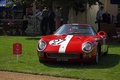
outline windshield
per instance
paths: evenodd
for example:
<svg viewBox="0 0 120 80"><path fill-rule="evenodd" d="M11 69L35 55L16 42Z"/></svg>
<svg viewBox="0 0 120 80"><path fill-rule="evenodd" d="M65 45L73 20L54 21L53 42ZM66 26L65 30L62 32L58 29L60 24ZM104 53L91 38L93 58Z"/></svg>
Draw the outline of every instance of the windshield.
<svg viewBox="0 0 120 80"><path fill-rule="evenodd" d="M96 35L96 33L92 27L88 26L72 25L63 25L53 34L57 35L60 34L73 35L85 35L92 36Z"/></svg>

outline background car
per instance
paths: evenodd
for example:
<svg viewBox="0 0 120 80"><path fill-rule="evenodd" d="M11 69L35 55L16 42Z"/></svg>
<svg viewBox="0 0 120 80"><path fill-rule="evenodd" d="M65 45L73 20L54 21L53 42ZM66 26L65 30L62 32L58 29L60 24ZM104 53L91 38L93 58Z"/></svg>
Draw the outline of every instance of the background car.
<svg viewBox="0 0 120 80"><path fill-rule="evenodd" d="M37 50L38 56L40 62L55 61L73 62L86 62L90 61L96 63L100 62L99 61L100 56L104 54L105 55L109 54L108 53L108 47L107 42L108 44L108 39L107 34L103 31L99 31L101 32L96 33L92 26L88 24L65 24L61 26L54 34L50 35L43 36L38 42L37 46Z"/></svg>

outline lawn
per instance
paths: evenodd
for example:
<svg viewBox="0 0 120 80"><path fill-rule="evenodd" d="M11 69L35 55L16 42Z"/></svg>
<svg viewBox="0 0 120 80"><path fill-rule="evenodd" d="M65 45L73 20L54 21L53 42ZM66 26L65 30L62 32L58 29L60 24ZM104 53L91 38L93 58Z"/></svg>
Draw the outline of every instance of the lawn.
<svg viewBox="0 0 120 80"><path fill-rule="evenodd" d="M81 65L77 64L73 64L67 63L69 64L63 63L39 63L38 57L37 56L36 49L37 43L39 39L39 36L0 36L0 70L3 71L10 71L17 72L28 73L44 75L54 76L61 77L73 78L80 79L84 79L84 80L88 79L88 80L92 79L109 80L120 80L120 45L120 41L117 41L109 42L109 52L108 56L105 56L101 57L100 62L98 65L88 64ZM22 44L22 55L19 55L19 57L18 62L16 59L16 55L13 55L13 50L12 52L13 46L14 42L15 43L18 42Z"/></svg>

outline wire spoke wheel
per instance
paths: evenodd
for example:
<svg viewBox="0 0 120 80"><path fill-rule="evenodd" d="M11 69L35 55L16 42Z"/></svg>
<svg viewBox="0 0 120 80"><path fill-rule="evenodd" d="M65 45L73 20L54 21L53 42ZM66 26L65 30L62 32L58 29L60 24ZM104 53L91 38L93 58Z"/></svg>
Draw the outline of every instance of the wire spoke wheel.
<svg viewBox="0 0 120 80"><path fill-rule="evenodd" d="M97 46L96 55L95 59L93 60L93 64L98 64L99 63L100 53L100 48L101 47Z"/></svg>
<svg viewBox="0 0 120 80"><path fill-rule="evenodd" d="M96 55L96 64L100 63L99 62L100 56L100 48L101 47L97 46Z"/></svg>

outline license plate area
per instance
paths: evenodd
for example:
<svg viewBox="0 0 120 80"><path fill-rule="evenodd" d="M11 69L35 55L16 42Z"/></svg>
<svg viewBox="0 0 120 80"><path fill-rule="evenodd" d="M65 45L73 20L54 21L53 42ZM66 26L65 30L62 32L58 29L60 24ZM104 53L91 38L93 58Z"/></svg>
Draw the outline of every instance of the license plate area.
<svg viewBox="0 0 120 80"><path fill-rule="evenodd" d="M58 58L57 61L68 61L68 59L62 58Z"/></svg>

